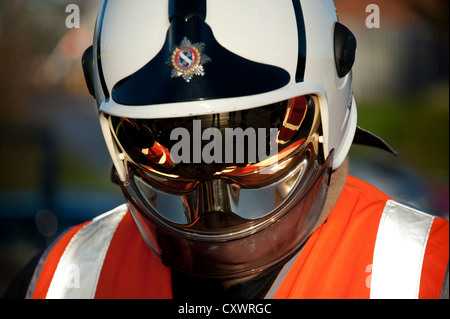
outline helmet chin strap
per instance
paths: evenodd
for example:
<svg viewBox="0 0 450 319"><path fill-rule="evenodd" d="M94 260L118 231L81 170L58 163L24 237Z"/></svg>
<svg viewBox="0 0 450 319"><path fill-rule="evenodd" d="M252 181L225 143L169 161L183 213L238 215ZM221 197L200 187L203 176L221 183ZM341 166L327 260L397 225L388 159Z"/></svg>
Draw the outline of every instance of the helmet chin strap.
<svg viewBox="0 0 450 319"><path fill-rule="evenodd" d="M345 185L349 171L349 160L348 155L342 164L337 169L333 171L330 177L330 184L328 189L328 193L320 216L319 217L317 222L312 231L313 232L319 228L327 219L332 210L336 203Z"/></svg>
<svg viewBox="0 0 450 319"><path fill-rule="evenodd" d="M397 151L390 146L386 141L369 131L362 128L358 126L356 129L355 135L353 141L354 144L358 144L363 145L375 147L386 151L394 155L395 156L397 156Z"/></svg>

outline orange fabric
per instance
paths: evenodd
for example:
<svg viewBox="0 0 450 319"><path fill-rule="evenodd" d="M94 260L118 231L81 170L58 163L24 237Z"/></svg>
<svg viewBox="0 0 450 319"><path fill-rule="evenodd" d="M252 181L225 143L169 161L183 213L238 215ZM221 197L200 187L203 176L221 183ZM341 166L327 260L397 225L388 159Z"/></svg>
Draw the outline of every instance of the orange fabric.
<svg viewBox="0 0 450 319"><path fill-rule="evenodd" d="M276 293L275 298L291 299L310 298L369 298L373 253L380 219L386 203L389 197L370 185L349 175L346 185L335 207L330 214L327 220L310 238ZM98 283L95 298L154 298L167 299L172 298L171 272L147 246L142 238L129 211L119 224L108 249ZM448 260L449 240L448 242L449 226L447 221L436 218L432 226L425 253L419 298L439 298ZM54 247L48 256L32 298L45 298L47 291L60 258L71 239L83 225L69 230Z"/></svg>
<svg viewBox="0 0 450 319"><path fill-rule="evenodd" d="M161 261L148 247L142 238L136 225L129 211L124 217L116 230L105 258L102 270L97 287L95 298L104 299L120 298L133 299L143 298L154 299L168 299L172 298L171 273L169 268L163 265Z"/></svg>
<svg viewBox="0 0 450 319"><path fill-rule="evenodd" d="M447 264L445 261L449 259L449 225L448 221L439 218L435 218L430 233L427 247L425 251L424 259L423 263L421 281L419 294L419 298L424 299L435 299L440 297L443 282L445 275Z"/></svg>
<svg viewBox="0 0 450 319"><path fill-rule="evenodd" d="M345 187L335 207L331 213L326 223L321 226L310 238L277 292L274 298L325 298L370 298L370 279L374 246L379 223L385 204L389 197L370 185L353 177L349 176Z"/></svg>
<svg viewBox="0 0 450 319"><path fill-rule="evenodd" d="M389 197L370 185L353 177L349 176L344 190L326 223L315 232L307 243L277 292L274 298L353 298L364 299L370 297L370 285L373 255L379 222L386 202ZM449 222L439 218L434 219L424 257L421 279L419 298L439 298L441 291L449 256Z"/></svg>
<svg viewBox="0 0 450 319"><path fill-rule="evenodd" d="M65 234L60 239L55 245L49 253L45 261L44 265L42 269L37 283L32 297L34 299L44 299L46 296L52 279L55 272L60 259L66 248L69 243L74 235L87 223L82 224L72 228Z"/></svg>

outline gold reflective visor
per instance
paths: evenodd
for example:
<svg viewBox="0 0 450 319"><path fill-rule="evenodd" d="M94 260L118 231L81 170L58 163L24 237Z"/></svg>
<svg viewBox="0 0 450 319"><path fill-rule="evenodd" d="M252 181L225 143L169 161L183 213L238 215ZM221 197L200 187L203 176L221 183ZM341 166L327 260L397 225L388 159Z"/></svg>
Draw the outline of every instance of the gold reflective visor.
<svg viewBox="0 0 450 319"><path fill-rule="evenodd" d="M147 182L170 192L186 192L196 187L198 183L217 178L227 179L245 187L259 187L269 184L287 173L307 145L313 144L317 149L320 124L318 101L315 96L302 96L293 99L252 109L233 112L198 116L166 119L132 119L110 116L110 127L117 143L125 154L128 161Z"/></svg>

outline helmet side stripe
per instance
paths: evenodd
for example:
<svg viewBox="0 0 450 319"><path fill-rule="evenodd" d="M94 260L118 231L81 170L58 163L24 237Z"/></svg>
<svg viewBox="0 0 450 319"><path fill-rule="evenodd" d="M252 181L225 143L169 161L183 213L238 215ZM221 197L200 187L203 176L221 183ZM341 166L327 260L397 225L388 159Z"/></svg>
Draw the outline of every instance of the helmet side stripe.
<svg viewBox="0 0 450 319"><path fill-rule="evenodd" d="M305 69L306 61L306 39L305 24L302 10L300 0L292 0L294 8L296 18L298 33L298 51L297 68L295 78L296 82L303 82L304 78Z"/></svg>
<svg viewBox="0 0 450 319"><path fill-rule="evenodd" d="M100 9L100 14L99 14L97 23L99 30L98 29L97 48L97 52L95 52L95 57L97 60L98 72L99 78L101 85L105 98L106 99L108 99L110 95L108 90L103 72L101 54L101 42L102 32L103 20L108 2L108 0L105 0L102 5Z"/></svg>

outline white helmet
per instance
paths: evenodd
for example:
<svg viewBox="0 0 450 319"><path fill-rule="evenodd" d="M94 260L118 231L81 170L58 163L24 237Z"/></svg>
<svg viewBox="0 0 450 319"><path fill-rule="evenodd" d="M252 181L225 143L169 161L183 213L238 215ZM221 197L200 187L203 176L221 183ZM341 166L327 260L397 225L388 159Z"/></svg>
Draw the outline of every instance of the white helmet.
<svg viewBox="0 0 450 319"><path fill-rule="evenodd" d="M105 0L101 6L97 21L93 46L85 52L84 65L87 83L98 104L102 129L116 170L116 174L141 232L148 245L170 266L199 276L228 277L245 275L271 266L296 252L309 236L319 217L326 196L330 173L342 164L353 141L356 128L356 107L352 91L352 67L355 56L356 40L348 29L339 23L332 0L191 0L133 1ZM264 160L250 160L252 148L244 148L244 164L237 162L237 154L229 161L221 162L221 151L237 150L227 137L221 140L220 156L208 161L203 158L195 159L205 152L195 148L195 135L190 141L191 153L186 156L190 163L176 161L174 136L199 132L197 145L205 147L204 134L214 137L237 127L241 133L248 128L275 130L274 134L265 133L265 146L277 150L276 155Z"/></svg>

